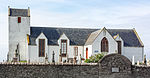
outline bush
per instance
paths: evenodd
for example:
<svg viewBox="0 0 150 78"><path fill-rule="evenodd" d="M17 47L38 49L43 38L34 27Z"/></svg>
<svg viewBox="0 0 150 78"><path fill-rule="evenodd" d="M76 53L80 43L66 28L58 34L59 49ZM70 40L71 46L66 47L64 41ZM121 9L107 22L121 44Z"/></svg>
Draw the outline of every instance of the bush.
<svg viewBox="0 0 150 78"><path fill-rule="evenodd" d="M83 62L90 63L90 61L91 60L87 59Z"/></svg>
<svg viewBox="0 0 150 78"><path fill-rule="evenodd" d="M83 62L90 63L96 63L104 56L103 52L102 54L96 54L90 57L88 58L90 59L87 59Z"/></svg>
<svg viewBox="0 0 150 78"><path fill-rule="evenodd" d="M18 62L27 63L27 61L25 60L23 60Z"/></svg>

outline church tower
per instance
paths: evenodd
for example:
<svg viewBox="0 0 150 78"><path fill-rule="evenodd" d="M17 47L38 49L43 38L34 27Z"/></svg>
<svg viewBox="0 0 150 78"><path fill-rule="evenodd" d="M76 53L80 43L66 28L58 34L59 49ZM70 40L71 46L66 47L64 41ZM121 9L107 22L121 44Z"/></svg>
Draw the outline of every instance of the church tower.
<svg viewBox="0 0 150 78"><path fill-rule="evenodd" d="M7 56L7 60L10 61L11 61L15 58L17 58L17 61L28 61L28 45L29 41L30 29L30 11L29 7L28 9L20 9L12 8L8 7L8 18L9 34L9 51Z"/></svg>

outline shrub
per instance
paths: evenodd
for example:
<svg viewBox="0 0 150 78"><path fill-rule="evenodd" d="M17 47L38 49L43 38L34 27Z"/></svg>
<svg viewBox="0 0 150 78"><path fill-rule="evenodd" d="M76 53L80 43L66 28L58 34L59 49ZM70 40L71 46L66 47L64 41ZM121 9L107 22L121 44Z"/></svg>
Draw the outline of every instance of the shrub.
<svg viewBox="0 0 150 78"><path fill-rule="evenodd" d="M18 62L27 63L27 61L25 60L23 60Z"/></svg>
<svg viewBox="0 0 150 78"><path fill-rule="evenodd" d="M87 59L83 62L90 63L96 63L105 55L103 53L99 54L101 53L97 54L96 54L90 57L88 58L90 59Z"/></svg>

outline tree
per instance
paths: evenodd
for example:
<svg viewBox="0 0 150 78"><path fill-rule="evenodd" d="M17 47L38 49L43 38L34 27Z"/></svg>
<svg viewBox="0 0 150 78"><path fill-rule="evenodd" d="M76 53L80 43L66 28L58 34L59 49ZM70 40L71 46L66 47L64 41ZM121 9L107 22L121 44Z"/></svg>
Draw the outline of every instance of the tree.
<svg viewBox="0 0 150 78"><path fill-rule="evenodd" d="M99 54L101 53L97 54L96 54L90 57L88 58L90 59L87 59L83 62L90 63L96 63L105 55L103 53Z"/></svg>

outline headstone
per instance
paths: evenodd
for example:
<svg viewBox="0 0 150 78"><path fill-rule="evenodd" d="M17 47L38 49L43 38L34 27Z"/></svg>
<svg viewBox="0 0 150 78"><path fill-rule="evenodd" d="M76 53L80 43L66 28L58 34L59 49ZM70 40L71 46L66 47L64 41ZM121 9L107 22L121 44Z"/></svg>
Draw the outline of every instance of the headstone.
<svg viewBox="0 0 150 78"><path fill-rule="evenodd" d="M46 52L45 63L48 63L48 56Z"/></svg>
<svg viewBox="0 0 150 78"><path fill-rule="evenodd" d="M144 55L144 62L145 66L147 61L146 60L146 55Z"/></svg>
<svg viewBox="0 0 150 78"><path fill-rule="evenodd" d="M17 60L17 57L14 57L13 60L13 62L17 62L18 58Z"/></svg>
<svg viewBox="0 0 150 78"><path fill-rule="evenodd" d="M137 61L137 65L140 65L139 61Z"/></svg>
<svg viewBox="0 0 150 78"><path fill-rule="evenodd" d="M81 55L80 53L80 55L79 61L81 65L82 62Z"/></svg>
<svg viewBox="0 0 150 78"><path fill-rule="evenodd" d="M61 49L60 50L59 61L59 63L62 63L62 60Z"/></svg>
<svg viewBox="0 0 150 78"><path fill-rule="evenodd" d="M134 57L133 55L132 61L132 65L135 65Z"/></svg>
<svg viewBox="0 0 150 78"><path fill-rule="evenodd" d="M52 62L55 63L55 58L54 57L55 55L54 50L52 55L53 57L52 58Z"/></svg>
<svg viewBox="0 0 150 78"><path fill-rule="evenodd" d="M147 60L147 65L149 65L149 60Z"/></svg>
<svg viewBox="0 0 150 78"><path fill-rule="evenodd" d="M74 57L73 62L75 65L76 63L76 57Z"/></svg>

